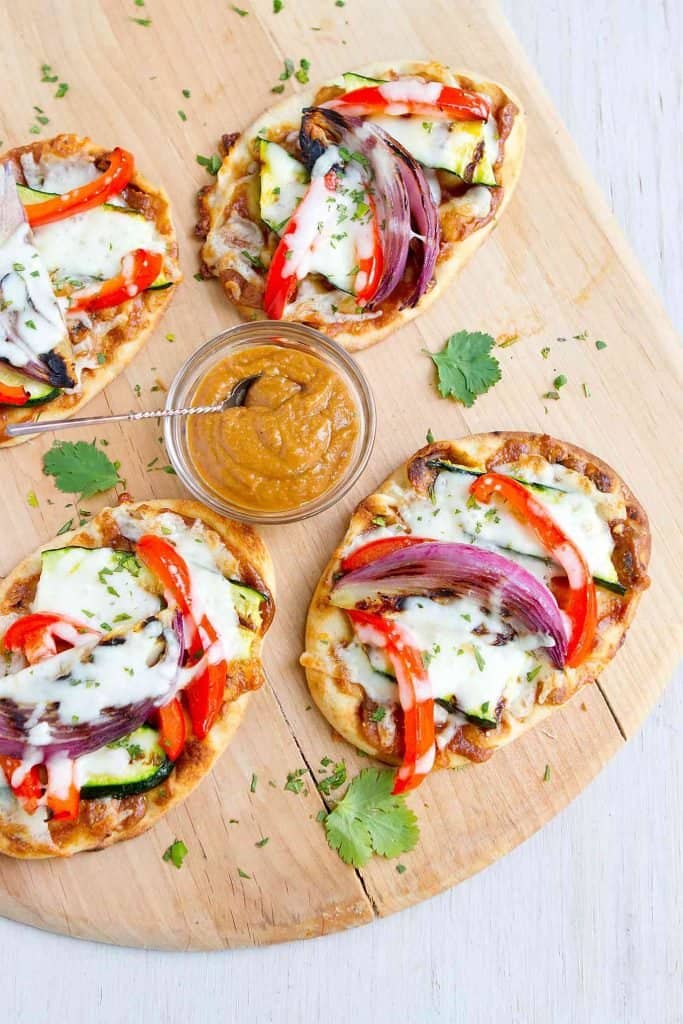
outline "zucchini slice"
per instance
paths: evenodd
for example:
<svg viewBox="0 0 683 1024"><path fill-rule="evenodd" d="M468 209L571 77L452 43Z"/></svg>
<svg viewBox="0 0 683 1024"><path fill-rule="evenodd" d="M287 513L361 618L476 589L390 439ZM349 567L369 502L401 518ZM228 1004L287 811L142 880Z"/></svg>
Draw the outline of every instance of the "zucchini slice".
<svg viewBox="0 0 683 1024"><path fill-rule="evenodd" d="M261 162L260 185L260 217L273 230L279 234L283 231L307 189L309 178L306 168L277 143L261 139L259 153Z"/></svg>
<svg viewBox="0 0 683 1024"><path fill-rule="evenodd" d="M468 721L484 730L495 729L498 725L498 717L496 707L489 701L484 702L481 706L464 709L459 706L455 698L452 696L447 698L436 698L435 702L445 709L450 713L459 713L464 715Z"/></svg>
<svg viewBox="0 0 683 1024"><path fill-rule="evenodd" d="M85 799L95 799L105 797L122 797L143 793L157 786L167 779L175 765L167 756L160 744L158 730L146 725L106 747L77 759L78 773L85 779L80 795Z"/></svg>
<svg viewBox="0 0 683 1024"><path fill-rule="evenodd" d="M0 385L12 387L23 387L29 395L29 400L18 408L39 405L49 401L61 394L61 389L34 379L3 362L0 362Z"/></svg>
<svg viewBox="0 0 683 1024"><path fill-rule="evenodd" d="M353 91L358 89L367 87L371 85L381 84L386 80L367 77L362 75L347 72L343 74L343 82L347 92Z"/></svg>
<svg viewBox="0 0 683 1024"><path fill-rule="evenodd" d="M266 600L266 596L259 591L238 580L228 579L236 612L240 620L244 622L253 630L259 630L262 620L260 608L262 603Z"/></svg>

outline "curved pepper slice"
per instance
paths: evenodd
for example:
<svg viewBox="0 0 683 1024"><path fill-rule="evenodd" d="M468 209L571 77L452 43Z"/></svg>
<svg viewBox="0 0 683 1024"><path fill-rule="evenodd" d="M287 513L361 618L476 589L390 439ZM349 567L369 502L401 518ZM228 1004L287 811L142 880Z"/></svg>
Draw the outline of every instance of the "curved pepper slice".
<svg viewBox="0 0 683 1024"><path fill-rule="evenodd" d="M71 294L68 312L93 311L118 305L134 297L149 287L160 274L164 258L161 253L138 249L126 255L122 260L121 273L92 288L89 287Z"/></svg>
<svg viewBox="0 0 683 1024"><path fill-rule="evenodd" d="M47 794L47 805L51 812L53 820L74 821L78 819L80 806L80 792L75 783L74 776L74 765L72 760L69 764L71 776L66 794L63 796L53 788L54 784L50 763L47 764L48 781Z"/></svg>
<svg viewBox="0 0 683 1024"><path fill-rule="evenodd" d="M589 655L593 645L597 626L597 605L595 587L590 571L582 554L574 543L562 531L545 508L521 483L507 476L491 472L478 477L470 486L470 492L476 500L486 504L496 495L505 500L516 517L533 531L541 544L548 553L566 572L568 587L567 597L562 609L570 621L571 628L568 643L566 665L575 668Z"/></svg>
<svg viewBox="0 0 683 1024"><path fill-rule="evenodd" d="M6 649L24 654L30 665L57 654L57 640L61 640L69 646L77 646L86 634L99 634L100 631L67 616L46 612L39 612L26 615L18 619L9 627L4 636L3 643Z"/></svg>
<svg viewBox="0 0 683 1024"><path fill-rule="evenodd" d="M160 744L164 749L170 761L176 761L184 749L186 736L185 716L179 699L175 698L167 704L157 709L157 719L160 735Z"/></svg>
<svg viewBox="0 0 683 1024"><path fill-rule="evenodd" d="M340 184L337 174L332 170L322 176L314 177L283 233L272 258L266 278L263 305L267 317L274 320L282 318L287 304L295 294L299 283L308 273L311 253L328 223L332 220L336 225L339 214L332 200ZM367 253L358 254L354 289L358 304L364 305L371 301L378 289L382 276L384 265L380 234L373 196L367 195L371 215L364 227L371 235Z"/></svg>
<svg viewBox="0 0 683 1024"><path fill-rule="evenodd" d="M491 112L491 105L487 97L455 87L443 85L439 87L439 83L413 80L405 81L398 80L352 90L322 105L358 115L386 114L392 116L416 115L432 119L459 121L487 121Z"/></svg>
<svg viewBox="0 0 683 1024"><path fill-rule="evenodd" d="M40 203L30 204L25 207L26 216L31 227L36 227L80 213L102 204L112 196L121 192L133 177L135 170L134 158L129 152L118 147L111 152L109 168L91 182Z"/></svg>
<svg viewBox="0 0 683 1024"><path fill-rule="evenodd" d="M184 690L194 734L200 739L205 737L214 723L222 705L227 674L227 665L223 657L214 658L214 646L218 639L217 632L204 614L197 623L192 606L193 602L190 575L187 565L170 542L156 535L147 534L141 537L136 546L136 550L141 560L162 583L165 593L182 611L188 644L188 660L190 664L196 664L205 657L207 662Z"/></svg>
<svg viewBox="0 0 683 1024"><path fill-rule="evenodd" d="M20 406L24 405L28 402L30 397L28 392L22 386L13 386L4 384L0 384L0 404L16 406Z"/></svg>
<svg viewBox="0 0 683 1024"><path fill-rule="evenodd" d="M400 535L391 537L385 537L370 541L361 547L357 548L341 561L341 571L345 573L365 566L379 558L390 554L397 550L416 544L425 543L425 538L412 535Z"/></svg>
<svg viewBox="0 0 683 1024"><path fill-rule="evenodd" d="M16 798L20 800L23 808L29 814L35 813L43 794L45 787L41 779L40 770L37 765L32 767L26 774L18 786L12 786L12 778L16 770L20 767L22 763L19 759L0 754L0 768L4 773L7 782Z"/></svg>
<svg viewBox="0 0 683 1024"><path fill-rule="evenodd" d="M431 689L420 651L408 643L404 632L397 623L380 615L354 610L347 610L360 641L383 648L391 662L396 674L404 722L404 748L403 759L395 780L393 794L400 794L418 787L434 765L435 749L434 704Z"/></svg>

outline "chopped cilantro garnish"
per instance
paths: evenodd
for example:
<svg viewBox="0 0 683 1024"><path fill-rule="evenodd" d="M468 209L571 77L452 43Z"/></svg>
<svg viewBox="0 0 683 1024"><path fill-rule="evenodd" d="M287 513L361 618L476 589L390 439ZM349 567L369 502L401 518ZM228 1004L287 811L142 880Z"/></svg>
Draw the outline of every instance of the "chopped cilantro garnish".
<svg viewBox="0 0 683 1024"><path fill-rule="evenodd" d="M318 782L318 789L325 795L329 795L331 791L340 787L347 780L347 769L344 761L340 761L334 765L329 775Z"/></svg>
<svg viewBox="0 0 683 1024"><path fill-rule="evenodd" d="M286 781L283 788L296 794L300 794L304 788L304 782L303 777L306 773L306 769L300 768L288 773Z"/></svg>
<svg viewBox="0 0 683 1024"><path fill-rule="evenodd" d="M599 351L600 351L606 348L607 344L602 340L599 339L595 341L595 348Z"/></svg>
<svg viewBox="0 0 683 1024"><path fill-rule="evenodd" d="M188 852L187 848L183 841L176 839L166 850L163 855L163 860L172 863L175 868L180 869Z"/></svg>
<svg viewBox="0 0 683 1024"><path fill-rule="evenodd" d="M208 172L213 175L216 175L220 169L222 162L221 157L217 154L213 154L208 157L198 154L196 156L196 160L199 165L205 167Z"/></svg>
<svg viewBox="0 0 683 1024"><path fill-rule="evenodd" d="M483 672L485 668L485 660L479 648L475 645L473 647L473 651L476 663L480 672Z"/></svg>

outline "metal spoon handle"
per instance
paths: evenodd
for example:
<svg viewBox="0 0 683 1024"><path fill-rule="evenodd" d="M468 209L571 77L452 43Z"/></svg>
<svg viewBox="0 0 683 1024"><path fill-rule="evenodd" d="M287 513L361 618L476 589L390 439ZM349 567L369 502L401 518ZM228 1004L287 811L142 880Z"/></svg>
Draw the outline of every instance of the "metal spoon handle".
<svg viewBox="0 0 683 1024"><path fill-rule="evenodd" d="M216 405L188 407L184 408L133 412L109 415L40 421L24 424L12 424L7 426L5 431L7 435L13 437L88 426L96 426L102 424L125 421L135 422L141 420L218 413L225 410L225 403Z"/></svg>

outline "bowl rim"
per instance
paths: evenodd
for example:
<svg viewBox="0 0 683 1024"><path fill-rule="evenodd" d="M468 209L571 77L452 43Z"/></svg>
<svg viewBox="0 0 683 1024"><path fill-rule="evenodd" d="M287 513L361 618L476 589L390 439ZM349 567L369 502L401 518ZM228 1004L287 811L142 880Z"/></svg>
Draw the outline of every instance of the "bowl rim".
<svg viewBox="0 0 683 1024"><path fill-rule="evenodd" d="M221 497L203 482L182 442L187 417L167 417L164 421L164 440L170 463L181 483L201 502L220 514L249 524L274 525L303 521L328 509L351 489L364 471L372 453L376 437L377 417L374 396L366 377L358 364L342 346L316 329L303 324L286 321L259 320L235 325L217 333L194 350L177 371L166 395L165 409L173 409L188 404L199 381L213 363L235 351L268 344L308 351L339 371L353 397L359 417L360 427L357 449L344 474L336 484L317 498L296 508L278 512L261 512L240 507Z"/></svg>

